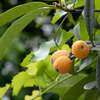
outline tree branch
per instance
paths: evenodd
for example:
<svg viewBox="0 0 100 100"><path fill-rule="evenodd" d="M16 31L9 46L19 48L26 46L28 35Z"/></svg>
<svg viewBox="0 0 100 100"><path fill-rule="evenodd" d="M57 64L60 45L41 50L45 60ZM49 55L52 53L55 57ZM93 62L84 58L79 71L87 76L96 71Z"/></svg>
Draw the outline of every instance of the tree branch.
<svg viewBox="0 0 100 100"><path fill-rule="evenodd" d="M65 7L60 6L58 3L55 2L53 3L57 9L60 9L66 11L64 12L76 13L80 13L84 10L76 9L69 9ZM100 10L95 10L95 12L100 12Z"/></svg>

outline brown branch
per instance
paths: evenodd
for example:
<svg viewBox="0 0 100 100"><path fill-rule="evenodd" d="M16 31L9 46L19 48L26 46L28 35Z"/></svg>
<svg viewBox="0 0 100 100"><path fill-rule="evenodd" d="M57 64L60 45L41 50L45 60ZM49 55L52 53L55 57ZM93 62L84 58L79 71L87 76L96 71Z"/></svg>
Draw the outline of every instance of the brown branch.
<svg viewBox="0 0 100 100"><path fill-rule="evenodd" d="M76 13L80 13L84 10L74 9L68 9L67 7L63 7L58 4L58 3L55 2L53 3L57 9L60 9L66 11L64 12ZM100 10L95 10L95 12L100 12Z"/></svg>

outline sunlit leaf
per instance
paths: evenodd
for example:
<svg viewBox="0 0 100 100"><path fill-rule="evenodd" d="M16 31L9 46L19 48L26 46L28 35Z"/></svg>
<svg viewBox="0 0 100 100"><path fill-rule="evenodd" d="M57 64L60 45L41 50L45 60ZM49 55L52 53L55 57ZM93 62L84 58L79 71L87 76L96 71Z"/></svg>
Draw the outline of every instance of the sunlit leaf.
<svg viewBox="0 0 100 100"><path fill-rule="evenodd" d="M37 66L37 75L42 75L48 66L48 64L46 60L41 60L43 61L39 61L36 66Z"/></svg>
<svg viewBox="0 0 100 100"><path fill-rule="evenodd" d="M100 9L100 5L98 4L100 4L100 0L95 0L95 8L96 10Z"/></svg>
<svg viewBox="0 0 100 100"><path fill-rule="evenodd" d="M59 74L55 72L52 65L51 66L50 58L48 56L47 60L43 60L38 62L36 66L37 67L37 71L36 75L38 76L42 76L44 73L48 79L49 77L49 80L54 80L58 75Z"/></svg>
<svg viewBox="0 0 100 100"><path fill-rule="evenodd" d="M87 41L85 40L89 40L89 37L86 26L84 19L82 17L82 20L80 20L80 31L81 39Z"/></svg>
<svg viewBox="0 0 100 100"><path fill-rule="evenodd" d="M40 86L43 88L47 87L50 83L51 81L51 79L46 75L48 74L44 73L41 75L37 75L37 81L38 81Z"/></svg>
<svg viewBox="0 0 100 100"><path fill-rule="evenodd" d="M61 49L64 50L68 51L69 53L71 50L71 49L68 44L63 44L65 45L62 45Z"/></svg>
<svg viewBox="0 0 100 100"><path fill-rule="evenodd" d="M33 90L32 93L32 95L27 95L25 96L25 100L33 100L33 98L39 94L41 92L38 90ZM43 100L41 96L39 97L38 97L35 99L34 100Z"/></svg>
<svg viewBox="0 0 100 100"><path fill-rule="evenodd" d="M56 23L58 20L66 14L68 13L62 10L57 10L54 15L52 20L52 24Z"/></svg>
<svg viewBox="0 0 100 100"><path fill-rule="evenodd" d="M2 99L2 98L7 91L10 87L9 83L8 85L7 83L5 87L0 87L0 99Z"/></svg>
<svg viewBox="0 0 100 100"><path fill-rule="evenodd" d="M26 72L30 75L36 75L37 71L37 65L36 67L37 62L32 62L27 65L28 70Z"/></svg>
<svg viewBox="0 0 100 100"><path fill-rule="evenodd" d="M65 0L60 0L62 5L63 5Z"/></svg>
<svg viewBox="0 0 100 100"><path fill-rule="evenodd" d="M29 75L29 74L25 72L21 72L15 76L12 80L11 87L12 85L13 91L13 95L19 94L18 93L20 90L24 85L24 84L28 82L29 83L24 86L32 85L31 86L33 85L31 84L35 85L37 83L35 81L31 81L30 83L31 78L32 79L34 80L34 77ZM35 83L33 83L33 82L34 82Z"/></svg>
<svg viewBox="0 0 100 100"><path fill-rule="evenodd" d="M31 57L35 54L32 52L30 54L26 55L26 56L23 61L22 60L21 66L26 67L27 67L27 66L30 62Z"/></svg>
<svg viewBox="0 0 100 100"><path fill-rule="evenodd" d="M74 6L74 8L78 8L84 6L84 0L77 0L77 1Z"/></svg>

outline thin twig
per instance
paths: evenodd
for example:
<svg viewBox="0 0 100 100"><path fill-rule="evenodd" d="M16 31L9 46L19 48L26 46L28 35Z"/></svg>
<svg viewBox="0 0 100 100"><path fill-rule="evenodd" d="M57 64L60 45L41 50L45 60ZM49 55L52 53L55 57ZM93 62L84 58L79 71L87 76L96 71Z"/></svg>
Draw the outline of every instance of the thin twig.
<svg viewBox="0 0 100 100"><path fill-rule="evenodd" d="M74 60L75 60L75 58L77 57L73 56L69 59Z"/></svg>
<svg viewBox="0 0 100 100"><path fill-rule="evenodd" d="M54 40L57 47L59 47L57 43L56 42L56 38L61 27L63 23L70 13L67 13L67 14L62 21L59 26L56 33L55 32Z"/></svg>
<svg viewBox="0 0 100 100"><path fill-rule="evenodd" d="M91 43L93 47L97 47L96 46L93 42L93 40Z"/></svg>
<svg viewBox="0 0 100 100"><path fill-rule="evenodd" d="M38 97L39 97L45 93L50 90L58 84L69 78L73 76L74 75L70 75L57 82L52 85L45 90L40 94L39 94L33 98L31 99L33 100Z"/></svg>
<svg viewBox="0 0 100 100"><path fill-rule="evenodd" d="M35 75L36 79L36 80L38 84L40 93L41 95L42 91L40 84L38 80L38 77L36 76Z"/></svg>

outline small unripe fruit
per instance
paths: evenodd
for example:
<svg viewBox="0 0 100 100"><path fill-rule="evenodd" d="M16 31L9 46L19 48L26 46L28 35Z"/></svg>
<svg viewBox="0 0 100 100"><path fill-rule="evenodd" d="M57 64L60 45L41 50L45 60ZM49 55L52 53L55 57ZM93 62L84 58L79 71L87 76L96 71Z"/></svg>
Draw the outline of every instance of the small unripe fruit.
<svg viewBox="0 0 100 100"><path fill-rule="evenodd" d="M82 59L86 58L89 54L90 49L87 43L82 40L79 40L75 42L72 46L72 54L76 57Z"/></svg>
<svg viewBox="0 0 100 100"><path fill-rule="evenodd" d="M59 57L62 56L66 56L70 53L68 51L64 50L59 50L54 53L53 54L50 59L50 60L53 66L54 61Z"/></svg>
<svg viewBox="0 0 100 100"><path fill-rule="evenodd" d="M70 68L71 70L72 64L72 63L70 59L66 56L62 56L58 57L55 61L53 65L54 70L58 73L63 74L69 72Z"/></svg>

